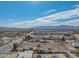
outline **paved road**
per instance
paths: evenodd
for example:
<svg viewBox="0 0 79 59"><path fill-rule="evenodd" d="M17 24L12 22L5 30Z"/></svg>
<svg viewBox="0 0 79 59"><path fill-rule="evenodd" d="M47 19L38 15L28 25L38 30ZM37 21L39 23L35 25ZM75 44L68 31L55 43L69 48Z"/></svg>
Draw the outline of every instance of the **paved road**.
<svg viewBox="0 0 79 59"><path fill-rule="evenodd" d="M26 37L24 36L20 37L16 38L18 39L11 41L13 42L9 42L9 43L4 45L1 47L0 48L0 54L3 53L7 52L7 53L11 51L13 49L13 45L14 43L21 44L19 43L23 42L24 39L22 39ZM25 36L31 35L33 32L33 31L29 33Z"/></svg>

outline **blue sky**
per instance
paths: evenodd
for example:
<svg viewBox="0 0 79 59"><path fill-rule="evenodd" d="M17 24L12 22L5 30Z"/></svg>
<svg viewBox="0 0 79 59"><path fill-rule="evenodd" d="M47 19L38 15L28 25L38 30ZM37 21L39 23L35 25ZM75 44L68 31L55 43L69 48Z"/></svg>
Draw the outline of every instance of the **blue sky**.
<svg viewBox="0 0 79 59"><path fill-rule="evenodd" d="M29 2L25 1L21 2L23 1L16 1L12 2L8 1L6 3L6 1L4 2L0 2L0 26L3 27L11 27L26 28L40 26L58 26L62 25L75 26L79 26L78 24L79 22L79 2L72 1L68 2L70 1L60 1L62 2L56 1L57 2L53 1L48 2L50 1L27 1Z"/></svg>

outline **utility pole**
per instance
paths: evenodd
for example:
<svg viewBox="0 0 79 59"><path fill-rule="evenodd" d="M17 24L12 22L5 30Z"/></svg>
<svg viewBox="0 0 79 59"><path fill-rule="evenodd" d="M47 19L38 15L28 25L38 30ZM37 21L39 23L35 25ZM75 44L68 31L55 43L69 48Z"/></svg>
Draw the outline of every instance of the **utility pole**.
<svg viewBox="0 0 79 59"><path fill-rule="evenodd" d="M44 41L44 50L46 53L45 46L46 45L45 42L46 42L44 36L43 38L43 34L42 33L42 38Z"/></svg>

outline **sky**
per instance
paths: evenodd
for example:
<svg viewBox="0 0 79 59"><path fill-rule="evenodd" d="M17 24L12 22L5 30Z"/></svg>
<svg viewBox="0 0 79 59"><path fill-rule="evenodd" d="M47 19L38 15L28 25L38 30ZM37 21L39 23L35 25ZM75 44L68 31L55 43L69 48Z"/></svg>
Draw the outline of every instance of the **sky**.
<svg viewBox="0 0 79 59"><path fill-rule="evenodd" d="M63 25L70 26L79 26L79 2L77 1L0 1L0 27L9 27L24 28L28 28L42 26L59 26Z"/></svg>

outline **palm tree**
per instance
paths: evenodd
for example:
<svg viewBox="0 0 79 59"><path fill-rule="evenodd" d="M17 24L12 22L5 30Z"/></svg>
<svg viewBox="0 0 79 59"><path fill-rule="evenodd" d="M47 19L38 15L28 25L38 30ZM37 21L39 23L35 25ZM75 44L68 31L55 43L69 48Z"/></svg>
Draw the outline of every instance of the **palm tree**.
<svg viewBox="0 0 79 59"><path fill-rule="evenodd" d="M30 40L31 38L29 35L27 37L26 35L24 41Z"/></svg>
<svg viewBox="0 0 79 59"><path fill-rule="evenodd" d="M38 47L40 47L39 43L37 46Z"/></svg>
<svg viewBox="0 0 79 59"><path fill-rule="evenodd" d="M38 54L37 58L41 58L40 54L39 56Z"/></svg>
<svg viewBox="0 0 79 59"><path fill-rule="evenodd" d="M12 51L17 51L17 50L16 47L17 49L17 44L15 43L14 42Z"/></svg>

